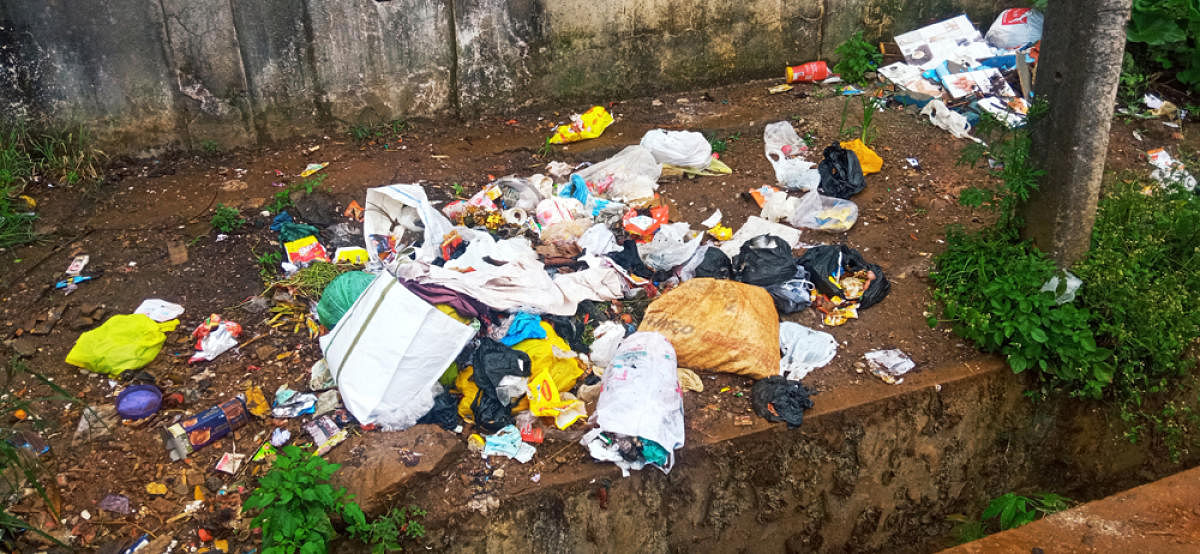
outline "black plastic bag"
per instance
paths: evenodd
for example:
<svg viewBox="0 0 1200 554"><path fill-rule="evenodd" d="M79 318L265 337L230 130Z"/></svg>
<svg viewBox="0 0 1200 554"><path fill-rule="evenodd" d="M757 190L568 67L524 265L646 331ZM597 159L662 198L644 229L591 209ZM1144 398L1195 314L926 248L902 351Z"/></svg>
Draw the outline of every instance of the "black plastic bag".
<svg viewBox="0 0 1200 554"><path fill-rule="evenodd" d="M824 245L808 249L798 262L808 270L811 280L819 292L829 297L843 295L843 291L829 277L837 278L842 275L863 270L874 272L875 276L859 300L859 309L866 309L882 300L890 290L890 284L880 266L866 262L858 251L842 245Z"/></svg>
<svg viewBox="0 0 1200 554"><path fill-rule="evenodd" d="M699 278L711 278L724 279L728 280L733 278L733 272L732 263L728 256L718 248L713 247L705 248L704 256L701 262L696 268L694 272L694 277Z"/></svg>
<svg viewBox="0 0 1200 554"><path fill-rule="evenodd" d="M500 400L496 389L502 379L510 375L525 377L530 376L531 361L526 353L508 347L490 338L482 338L472 357L474 370L471 377L480 391L472 403L471 408L478 426L489 432L494 432L514 422L511 411L514 404L505 403Z"/></svg>
<svg viewBox="0 0 1200 554"><path fill-rule="evenodd" d="M786 422L789 428L798 428L802 423L804 411L814 406L809 396L813 393L798 381L791 381L782 376L776 375L758 381L753 385L751 399L755 413L771 422Z"/></svg>
<svg viewBox="0 0 1200 554"><path fill-rule="evenodd" d="M809 307L811 303L811 292L814 286L808 278L808 271L801 265L797 265L793 278L782 283L766 287L767 292L771 295L777 310L781 314L789 314L801 311Z"/></svg>
<svg viewBox="0 0 1200 554"><path fill-rule="evenodd" d="M773 235L760 235L745 242L741 247L739 254L734 257L732 263L734 275L739 282L765 287L782 283L791 279L795 273L796 263L789 244L781 238Z"/></svg>
<svg viewBox="0 0 1200 554"><path fill-rule="evenodd" d="M862 191L866 185L864 176L857 156L854 152L833 144L823 151L823 159L818 166L820 177L818 191L823 195L846 199Z"/></svg>
<svg viewBox="0 0 1200 554"><path fill-rule="evenodd" d="M669 279L672 275L671 271L664 271L656 272L647 267L641 259L637 247L637 242L632 239L627 239L622 245L622 250L608 253L607 256L623 268L634 275L657 282Z"/></svg>
<svg viewBox="0 0 1200 554"><path fill-rule="evenodd" d="M458 400L448 392L443 390L439 395L435 396L433 408L417 421L418 424L436 424L447 430L452 431L456 429L462 422L457 410L457 406Z"/></svg>

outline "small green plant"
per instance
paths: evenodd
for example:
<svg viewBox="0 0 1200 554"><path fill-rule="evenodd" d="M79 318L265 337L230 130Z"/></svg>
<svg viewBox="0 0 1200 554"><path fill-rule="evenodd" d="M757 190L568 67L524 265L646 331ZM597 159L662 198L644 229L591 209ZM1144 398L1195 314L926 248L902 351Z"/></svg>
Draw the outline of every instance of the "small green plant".
<svg viewBox="0 0 1200 554"><path fill-rule="evenodd" d="M1135 0L1132 4L1132 13L1127 28L1128 49L1144 65L1154 65L1173 74L1174 78L1195 92L1200 90L1200 44L1196 39L1200 34L1200 12L1194 0Z"/></svg>
<svg viewBox="0 0 1200 554"><path fill-rule="evenodd" d="M303 190L306 195L311 194L316 190L324 186L324 181L327 175L322 173L313 175L291 187L290 190Z"/></svg>
<svg viewBox="0 0 1200 554"><path fill-rule="evenodd" d="M277 250L273 250L260 254L256 254L252 249L251 253L255 255L256 263L259 267L259 272L261 280L265 283L270 283L282 261L282 254Z"/></svg>
<svg viewBox="0 0 1200 554"><path fill-rule="evenodd" d="M267 206L267 208L272 214L277 214L290 207L293 205L290 195L290 189L284 189L286 190L277 191L273 196L272 203Z"/></svg>
<svg viewBox="0 0 1200 554"><path fill-rule="evenodd" d="M463 187L460 183L456 182L451 185L453 190L456 197L463 197L465 193Z"/></svg>
<svg viewBox="0 0 1200 554"><path fill-rule="evenodd" d="M262 510L251 520L251 526L261 528L264 554L289 554L294 552L313 553L326 552L328 543L338 535L329 516L342 514L346 492L344 488L336 489L327 482L341 466L327 462L322 458L308 453L293 445L287 445L280 450L271 468L259 481L258 487L243 504L243 511Z"/></svg>
<svg viewBox="0 0 1200 554"><path fill-rule="evenodd" d="M982 520L995 520L1001 530L1007 530L1022 526L1042 517L1065 510L1070 507L1071 499L1052 493L1041 493L1028 497L1009 492L992 500L982 514Z"/></svg>
<svg viewBox="0 0 1200 554"><path fill-rule="evenodd" d="M875 137L876 131L872 125L874 115L879 106L875 98L865 94L860 96L862 107L862 117L860 131L860 138L863 143L868 146Z"/></svg>
<svg viewBox="0 0 1200 554"><path fill-rule="evenodd" d="M51 516L60 517L55 511L56 504L51 501L47 488L55 485L45 480L46 474L38 454L26 446L23 430L6 418L0 424L0 546L8 545L10 539L23 532L31 531L59 546L66 547L59 540L27 522L10 510L13 502L22 497L11 493L27 487L33 489L40 496ZM40 431L45 427L44 420L38 416L34 400L60 400L65 403L79 402L79 399L49 379L31 370L18 357L12 357L3 371L6 392L0 395L0 413L8 415L23 411L27 420L19 425L29 425L25 430ZM18 374L26 374L50 388L54 395L35 399L22 398L15 393L14 380Z"/></svg>
<svg viewBox="0 0 1200 554"><path fill-rule="evenodd" d="M199 145L202 152L208 155L214 155L220 153L222 149L220 143L212 139L204 139L200 141Z"/></svg>
<svg viewBox="0 0 1200 554"><path fill-rule="evenodd" d="M705 135L714 153L722 154L727 150L728 146L727 140L719 138L716 134L710 133Z"/></svg>
<svg viewBox="0 0 1200 554"><path fill-rule="evenodd" d="M258 487L243 504L243 512L257 512L250 525L261 529L264 554L318 553L327 552L329 543L339 535L333 519L338 517L347 524L346 531L354 539L372 546L372 551L377 553L400 549L403 541L421 538L425 529L416 519L425 515L424 511L414 506L394 510L369 522L359 505L355 504L344 488L334 488L328 481L340 467L292 445L281 448L271 468L259 481Z"/></svg>
<svg viewBox="0 0 1200 554"><path fill-rule="evenodd" d="M351 126L349 133L352 139L360 143L366 142L373 138L374 133L369 125L360 124L358 125Z"/></svg>
<svg viewBox="0 0 1200 554"><path fill-rule="evenodd" d="M351 138L357 143L362 144L374 141L378 142L382 141L386 141L392 138L400 137L404 131L408 130L409 126L408 122L403 119L397 119L386 123L374 124L363 123L352 125L347 131Z"/></svg>
<svg viewBox="0 0 1200 554"><path fill-rule="evenodd" d="M425 533L424 527L417 519L426 515L425 511L415 506L396 508L368 523L360 508L356 504L348 503L345 510L345 518L348 524L347 532L354 539L371 546L373 554L381 554L385 552L402 550L402 542L423 537Z"/></svg>
<svg viewBox="0 0 1200 554"><path fill-rule="evenodd" d="M863 32L858 31L834 49L840 60L834 65L834 72L840 75L847 82L861 85L866 83L865 74L875 70L882 61L883 56L877 47L863 39Z"/></svg>
<svg viewBox="0 0 1200 554"><path fill-rule="evenodd" d="M210 225L213 229L223 233L229 233L235 231L245 225L246 219L242 218L239 211L233 207L218 203L213 216L210 220Z"/></svg>
<svg viewBox="0 0 1200 554"><path fill-rule="evenodd" d="M538 149L535 153L536 156L540 158L545 158L550 156L554 154L555 150L553 145L548 137L545 141Z"/></svg>
<svg viewBox="0 0 1200 554"><path fill-rule="evenodd" d="M812 148L817 141L817 136L811 131L806 131L802 137L803 141L807 147Z"/></svg>

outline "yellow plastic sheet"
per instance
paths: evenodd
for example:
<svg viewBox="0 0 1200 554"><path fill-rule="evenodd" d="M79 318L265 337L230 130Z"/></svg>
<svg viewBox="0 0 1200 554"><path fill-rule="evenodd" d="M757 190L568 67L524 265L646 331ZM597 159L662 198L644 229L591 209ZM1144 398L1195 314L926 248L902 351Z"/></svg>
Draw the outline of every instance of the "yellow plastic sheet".
<svg viewBox="0 0 1200 554"><path fill-rule="evenodd" d="M610 113L603 106L595 106L582 114L570 125L559 126L548 142L552 144L561 144L596 138L600 136L608 126L612 124L614 120Z"/></svg>
<svg viewBox="0 0 1200 554"><path fill-rule="evenodd" d="M99 327L81 334L76 343L68 354L65 361L69 364L114 377L126 370L140 368L151 362L158 354L165 341L165 332L174 330L178 324L178 319L159 324L145 314L113 315Z"/></svg>
<svg viewBox="0 0 1200 554"><path fill-rule="evenodd" d="M841 142L839 146L854 152L858 158L864 175L868 175L880 172L884 161L879 155L867 146L859 139L854 139L853 141Z"/></svg>

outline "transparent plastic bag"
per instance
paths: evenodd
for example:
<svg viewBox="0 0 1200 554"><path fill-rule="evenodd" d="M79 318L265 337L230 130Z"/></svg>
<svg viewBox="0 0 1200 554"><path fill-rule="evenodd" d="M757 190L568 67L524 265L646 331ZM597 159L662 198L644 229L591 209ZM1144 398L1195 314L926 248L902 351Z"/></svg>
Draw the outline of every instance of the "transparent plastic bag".
<svg viewBox="0 0 1200 554"><path fill-rule="evenodd" d="M810 229L837 232L847 231L855 224L858 214L858 207L853 201L821 195L818 191L814 190L807 193L794 204L790 206L793 210L788 217L788 222L793 226Z"/></svg>
<svg viewBox="0 0 1200 554"><path fill-rule="evenodd" d="M631 145L611 157L574 173L586 181L592 193L602 197L628 204L635 205L652 200L662 169L661 164L657 161L651 151L640 145Z"/></svg>
<svg viewBox="0 0 1200 554"><path fill-rule="evenodd" d="M767 125L764 129L764 151L776 174L777 181L789 190L813 190L819 185L820 175L814 164L800 156L806 149L803 142L788 121L781 121Z"/></svg>

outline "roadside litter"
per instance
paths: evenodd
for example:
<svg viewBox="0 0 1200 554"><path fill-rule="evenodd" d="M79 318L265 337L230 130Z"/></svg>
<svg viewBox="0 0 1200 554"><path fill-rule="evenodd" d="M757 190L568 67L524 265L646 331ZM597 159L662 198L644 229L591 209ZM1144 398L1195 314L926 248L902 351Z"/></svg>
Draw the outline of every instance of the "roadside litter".
<svg viewBox="0 0 1200 554"><path fill-rule="evenodd" d="M872 374L889 384L896 385L903 382L903 376L914 368L915 364L908 356L898 349L878 350L867 352L864 356L868 363Z"/></svg>

